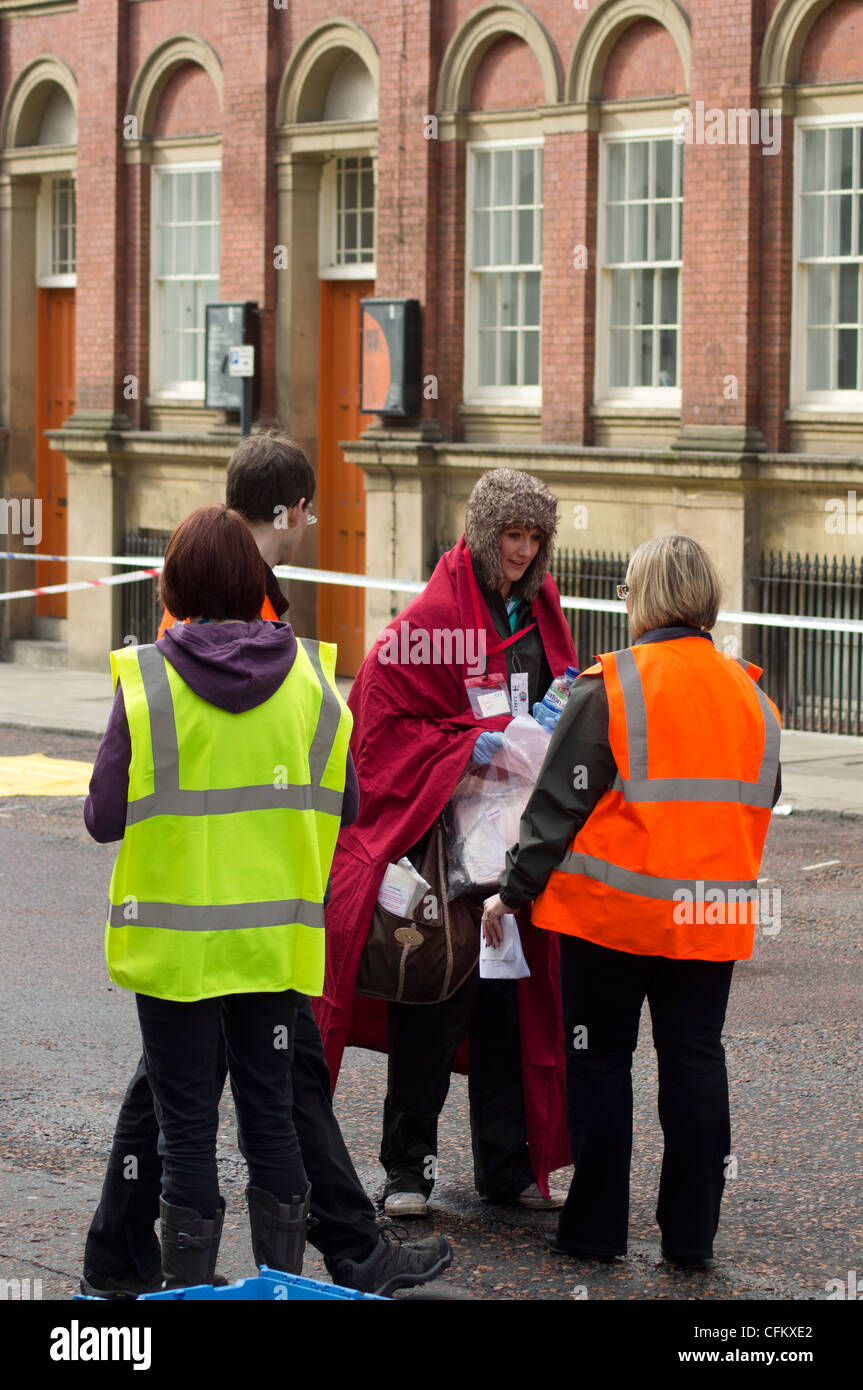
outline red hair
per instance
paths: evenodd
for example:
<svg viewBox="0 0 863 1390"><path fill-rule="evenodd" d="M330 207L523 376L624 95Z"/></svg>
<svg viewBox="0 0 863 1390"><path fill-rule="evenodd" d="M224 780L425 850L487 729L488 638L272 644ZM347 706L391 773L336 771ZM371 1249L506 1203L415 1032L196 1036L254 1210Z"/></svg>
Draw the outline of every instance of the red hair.
<svg viewBox="0 0 863 1390"><path fill-rule="evenodd" d="M197 508L175 530L168 545L160 581L160 597L163 604L176 618L234 619L249 622L259 617L266 592L266 568L249 527L239 512L220 504Z"/></svg>

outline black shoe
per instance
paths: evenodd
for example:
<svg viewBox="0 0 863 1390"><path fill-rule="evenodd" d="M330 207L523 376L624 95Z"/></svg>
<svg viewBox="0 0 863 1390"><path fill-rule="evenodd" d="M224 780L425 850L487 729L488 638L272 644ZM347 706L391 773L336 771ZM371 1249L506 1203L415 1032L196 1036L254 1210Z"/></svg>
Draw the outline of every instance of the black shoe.
<svg viewBox="0 0 863 1390"><path fill-rule="evenodd" d="M452 1252L448 1241L443 1236L433 1236L409 1242L404 1228L390 1226L382 1229L380 1239L371 1254L362 1262L344 1259L326 1263L333 1281L345 1287L386 1297L396 1290L430 1282L452 1264Z"/></svg>
<svg viewBox="0 0 863 1390"><path fill-rule="evenodd" d="M663 1258L681 1268L689 1270L710 1270L713 1266L712 1257L690 1256L670 1251L663 1242L661 1249Z"/></svg>
<svg viewBox="0 0 863 1390"><path fill-rule="evenodd" d="M116 1279L112 1276L84 1275L79 1280L80 1289L83 1294L105 1300L118 1301L136 1300L141 1294L159 1291L162 1287L162 1275L158 1272L149 1283L145 1283L132 1277L125 1279Z"/></svg>
<svg viewBox="0 0 863 1390"><path fill-rule="evenodd" d="M309 1184L303 1196L296 1196L288 1203L281 1203L275 1195L265 1190L250 1186L246 1190L248 1201L252 1243L255 1262L286 1274L301 1275L302 1271L307 1232L311 1222L309 1217L311 1188Z"/></svg>
<svg viewBox="0 0 863 1390"><path fill-rule="evenodd" d="M214 1275L221 1236L225 1205L220 1197L220 1207L213 1219L203 1219L196 1210L171 1206L160 1197L161 1236L163 1288L167 1289L216 1284L224 1285L226 1281Z"/></svg>
<svg viewBox="0 0 863 1390"><path fill-rule="evenodd" d="M599 1253L576 1246L570 1246L561 1244L556 1233L548 1232L544 1236L545 1243L554 1254L566 1255L574 1258L587 1259L605 1263L613 1263L619 1256L615 1254Z"/></svg>

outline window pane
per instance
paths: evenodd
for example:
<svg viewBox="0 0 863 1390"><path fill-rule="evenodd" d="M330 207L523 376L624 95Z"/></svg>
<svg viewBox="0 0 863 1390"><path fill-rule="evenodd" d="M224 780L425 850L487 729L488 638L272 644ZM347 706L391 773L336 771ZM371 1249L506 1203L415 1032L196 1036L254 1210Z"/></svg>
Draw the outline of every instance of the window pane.
<svg viewBox="0 0 863 1390"><path fill-rule="evenodd" d="M607 214L606 259L607 263L616 263L624 260L624 233L626 209L622 204L608 207Z"/></svg>
<svg viewBox="0 0 863 1390"><path fill-rule="evenodd" d="M645 204L635 204L629 206L627 210L628 218L628 230L627 261L641 261L647 259L647 220L646 213L647 209Z"/></svg>
<svg viewBox="0 0 863 1390"><path fill-rule="evenodd" d="M511 238L512 222L512 212L508 209L504 211L497 211L492 214L494 221L494 240L493 263L499 265L508 265L512 263L512 242Z"/></svg>
<svg viewBox="0 0 863 1390"><path fill-rule="evenodd" d="M823 190L825 186L826 163L825 154L826 133L822 130L805 130L803 136L803 175L802 188L804 192Z"/></svg>
<svg viewBox="0 0 863 1390"><path fill-rule="evenodd" d="M624 198L625 158L625 145L621 142L611 142L608 146L608 201L619 201Z"/></svg>
<svg viewBox="0 0 863 1390"><path fill-rule="evenodd" d="M197 335L189 333L184 335L182 341L183 347L182 370L182 380L193 381L197 379L198 372L197 361Z"/></svg>
<svg viewBox="0 0 863 1390"><path fill-rule="evenodd" d="M827 200L828 210L827 255L849 255L851 251L851 223L852 199L848 194L841 196L829 196Z"/></svg>
<svg viewBox="0 0 863 1390"><path fill-rule="evenodd" d="M629 156L628 197L632 199L647 198L649 189L648 183L649 163L649 143L645 141L634 141L628 143Z"/></svg>
<svg viewBox="0 0 863 1390"><path fill-rule="evenodd" d="M654 206L654 260L672 260L672 203L659 203Z"/></svg>
<svg viewBox="0 0 863 1390"><path fill-rule="evenodd" d="M517 362L518 346L518 334L514 330L500 334L500 348L501 364L500 385L507 386L518 384Z"/></svg>
<svg viewBox="0 0 863 1390"><path fill-rule="evenodd" d="M175 229L175 261L173 269L175 274L191 274L194 270L194 228L190 225L178 225Z"/></svg>
<svg viewBox="0 0 863 1390"><path fill-rule="evenodd" d="M512 179L513 169L513 151L509 150L494 151L494 206L499 207L508 207L512 205L513 199Z"/></svg>
<svg viewBox="0 0 863 1390"><path fill-rule="evenodd" d="M802 199L802 241L801 254L805 257L818 257L824 255L824 198L819 196L810 196Z"/></svg>
<svg viewBox="0 0 863 1390"><path fill-rule="evenodd" d="M855 390L857 386L857 347L858 337L857 328L852 329L840 329L837 334L838 340L838 356L837 389L842 390Z"/></svg>
<svg viewBox="0 0 863 1390"><path fill-rule="evenodd" d="M832 321L831 304L832 268L828 266L811 266L808 270L808 306L807 323L812 326L830 325Z"/></svg>
<svg viewBox="0 0 863 1390"><path fill-rule="evenodd" d="M344 245L345 249L355 251L357 247L357 235L358 231L357 222L357 213L354 211L346 211L344 214Z"/></svg>
<svg viewBox="0 0 863 1390"><path fill-rule="evenodd" d="M474 212L473 266L487 265L491 263L490 230L490 223L491 213L483 211Z"/></svg>
<svg viewBox="0 0 863 1390"><path fill-rule="evenodd" d="M532 209L522 209L517 214L517 227L518 243L516 259L517 264L534 264L533 236L533 226L534 214Z"/></svg>
<svg viewBox="0 0 863 1390"><path fill-rule="evenodd" d="M517 196L519 205L531 205L536 201L534 195L534 149L522 149L517 152L518 181Z"/></svg>
<svg viewBox="0 0 863 1390"><path fill-rule="evenodd" d="M834 129L829 132L829 188L834 189L841 188L845 189L853 187L853 168L852 164L853 148L853 130L850 128Z"/></svg>
<svg viewBox="0 0 863 1390"><path fill-rule="evenodd" d="M526 332L523 336L524 376L524 385L539 385L540 379L540 334L536 332Z"/></svg>
<svg viewBox="0 0 863 1390"><path fill-rule="evenodd" d="M490 386L496 384L495 354L496 350L496 334L492 331L479 331L478 382L480 386Z"/></svg>
<svg viewBox="0 0 863 1390"><path fill-rule="evenodd" d="M195 236L196 242L194 271L199 274L210 274L215 268L212 263L211 252L211 238L209 225L200 225L195 228Z"/></svg>
<svg viewBox="0 0 863 1390"><path fill-rule="evenodd" d="M179 380L179 358L178 354L179 336L172 332L163 332L162 339L162 374L165 382L173 382Z"/></svg>
<svg viewBox="0 0 863 1390"><path fill-rule="evenodd" d="M629 351L629 330L613 329L610 334L610 386L624 387L629 385L629 369L628 365Z"/></svg>
<svg viewBox="0 0 863 1390"><path fill-rule="evenodd" d="M838 323L853 324L858 324L857 298L859 273L858 266L853 264L843 264L838 267L839 282L838 307Z"/></svg>
<svg viewBox="0 0 863 1390"><path fill-rule="evenodd" d="M500 275L500 325L514 325L518 324L519 275L513 273Z"/></svg>
<svg viewBox="0 0 863 1390"><path fill-rule="evenodd" d="M660 356L658 380L657 384L661 387L674 387L677 383L676 361L677 355L677 330L662 329L659 333L659 352Z"/></svg>
<svg viewBox="0 0 863 1390"><path fill-rule="evenodd" d="M178 174L174 176L176 205L175 206L175 220L179 222L188 222L192 220L192 200L193 178L192 174Z"/></svg>
<svg viewBox="0 0 863 1390"><path fill-rule="evenodd" d="M830 342L830 331L826 329L809 329L806 336L807 344L807 390L827 390L830 386L830 368L829 364Z"/></svg>
<svg viewBox="0 0 863 1390"><path fill-rule="evenodd" d="M200 172L196 175L197 191L197 217L199 221L209 221L213 218L212 195L212 174L208 172Z"/></svg>
<svg viewBox="0 0 863 1390"><path fill-rule="evenodd" d="M648 324L653 323L653 292L654 272L650 270L642 270L636 273L635 323Z"/></svg>
<svg viewBox="0 0 863 1390"><path fill-rule="evenodd" d="M373 252L374 246L374 213L370 211L366 212L361 213L361 244L363 248Z"/></svg>
<svg viewBox="0 0 863 1390"><path fill-rule="evenodd" d="M655 195L660 198L673 196L673 152L674 146L672 141L657 141L655 148Z"/></svg>
<svg viewBox="0 0 863 1390"><path fill-rule="evenodd" d="M678 271L674 269L662 269L660 273L660 323L678 323L677 301Z"/></svg>
<svg viewBox="0 0 863 1390"><path fill-rule="evenodd" d="M362 206L365 208L374 208L374 177L372 168L363 168L361 176L361 194Z"/></svg>
<svg viewBox="0 0 863 1390"><path fill-rule="evenodd" d="M528 273L523 276L524 314L523 323L530 325L540 325L541 295L541 273Z"/></svg>
<svg viewBox="0 0 863 1390"><path fill-rule="evenodd" d="M653 335L653 330L645 330L636 335L636 341L639 360L639 384L643 386L652 386Z"/></svg>
<svg viewBox="0 0 863 1390"><path fill-rule="evenodd" d="M355 170L350 169L345 172L344 182L345 186L344 191L344 199L345 207L349 209L355 209L358 201L358 176Z"/></svg>
<svg viewBox="0 0 863 1390"><path fill-rule="evenodd" d="M491 182L491 153L483 152L475 155L475 180L474 187L475 207L489 207L491 200L490 194Z"/></svg>
<svg viewBox="0 0 863 1390"><path fill-rule="evenodd" d="M156 213L157 221L164 222L173 220L173 208L174 180L169 174L156 174L155 185L157 194L156 203Z"/></svg>
<svg viewBox="0 0 863 1390"><path fill-rule="evenodd" d="M611 324L617 326L630 325L630 296L631 272L627 270L620 270L611 272Z"/></svg>
<svg viewBox="0 0 863 1390"><path fill-rule="evenodd" d="M479 323L481 328L490 328L496 326L497 320L497 276L486 274L479 277Z"/></svg>

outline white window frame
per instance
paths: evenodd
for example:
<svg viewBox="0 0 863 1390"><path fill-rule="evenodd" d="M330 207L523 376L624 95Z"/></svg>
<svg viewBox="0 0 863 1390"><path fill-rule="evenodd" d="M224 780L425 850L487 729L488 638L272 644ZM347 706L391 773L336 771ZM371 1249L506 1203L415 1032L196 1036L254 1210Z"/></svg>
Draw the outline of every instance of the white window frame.
<svg viewBox="0 0 863 1390"><path fill-rule="evenodd" d="M161 354L162 333L160 296L157 290L157 279L155 268L157 261L156 226L153 211L156 196L153 181L164 173L193 173L209 171L219 171L219 226L221 263L221 160L199 160L186 162L167 160L151 165L150 242L149 332L150 382L150 397L156 401L177 401L203 403L205 398L205 380L176 382L166 385L163 380ZM213 278L212 298L205 302L219 302L219 273L214 277L185 277L198 279Z"/></svg>
<svg viewBox="0 0 863 1390"><path fill-rule="evenodd" d="M37 266L36 283L39 288L77 287L77 272L55 272L51 269L53 262L52 255L53 249L52 244L53 188L56 180L61 178L70 179L74 186L77 180L72 170L59 170L41 177L37 202Z"/></svg>
<svg viewBox="0 0 863 1390"><path fill-rule="evenodd" d="M327 280L373 280L377 279L376 266L376 252L378 229L378 162L375 152L367 148L354 150L340 150L327 161L323 169L319 202L319 278ZM339 158L371 159L374 189L375 254L372 260L353 263L337 263L337 162Z"/></svg>
<svg viewBox="0 0 863 1390"><path fill-rule="evenodd" d="M681 409L682 389L680 384L674 387L632 386L625 388L610 385L611 301L611 271L636 267L677 269L679 276L678 301L678 384L682 374L682 272L684 263L682 255L682 224L680 236L679 259L660 262L629 262L605 264L606 231L607 147L612 143L652 140L671 140L674 145L681 144L679 159L683 159L683 147L679 137L679 125L664 126L604 132L600 134L596 252L597 275L596 296L594 399L597 406L611 407Z"/></svg>
<svg viewBox="0 0 863 1390"><path fill-rule="evenodd" d="M806 386L807 278L801 258L802 244L802 219L803 131L812 128L828 129L859 126L861 130L859 139L863 142L863 106L856 111L836 113L824 116L799 116L795 118L793 161L792 268L790 409L807 409L814 412L854 412L863 410L863 390L847 390L809 391ZM858 314L861 320L858 330L858 377L863 353L863 286L858 280ZM823 261L833 265L844 258L824 256ZM859 255L844 259L859 262ZM863 222L863 208L857 216Z"/></svg>
<svg viewBox="0 0 863 1390"><path fill-rule="evenodd" d="M545 208L545 174L544 141L542 137L468 141L466 147L467 172L465 218L465 294L463 399L465 405L510 405L522 407L542 407L542 279L543 263L532 268L540 274L540 308L539 347L540 385L510 386L480 386L478 378L479 292L479 275L473 272L474 152L506 149L539 148L543 150L543 178L541 215L544 234ZM524 266L501 266L495 268L500 272L522 273Z"/></svg>

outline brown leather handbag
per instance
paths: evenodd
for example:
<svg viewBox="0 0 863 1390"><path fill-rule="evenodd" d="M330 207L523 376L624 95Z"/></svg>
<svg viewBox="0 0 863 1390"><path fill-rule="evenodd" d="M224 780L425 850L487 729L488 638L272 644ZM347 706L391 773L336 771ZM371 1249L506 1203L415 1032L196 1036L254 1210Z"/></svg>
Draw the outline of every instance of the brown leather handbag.
<svg viewBox="0 0 863 1390"><path fill-rule="evenodd" d="M475 967L479 957L482 899L465 895L447 902L445 834L441 816L437 818L425 837L406 856L431 886L410 917L400 917L376 904L355 987L359 993L384 1000L418 1005L440 1003L455 993Z"/></svg>

